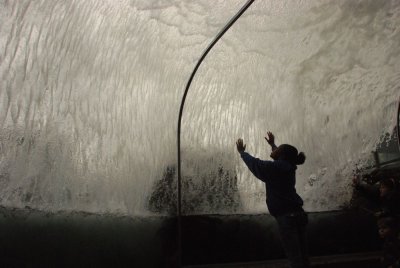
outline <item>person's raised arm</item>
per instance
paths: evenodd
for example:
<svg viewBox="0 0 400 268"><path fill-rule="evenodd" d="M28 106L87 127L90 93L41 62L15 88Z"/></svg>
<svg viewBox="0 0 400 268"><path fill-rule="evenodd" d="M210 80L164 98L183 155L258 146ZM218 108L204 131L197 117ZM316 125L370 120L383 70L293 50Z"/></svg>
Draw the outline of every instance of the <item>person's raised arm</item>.
<svg viewBox="0 0 400 268"><path fill-rule="evenodd" d="M265 137L265 139L268 143L271 146L272 150L273 151L277 149L277 145L276 147L274 140L275 142L275 138L272 132L268 131L267 133L267 137Z"/></svg>
<svg viewBox="0 0 400 268"><path fill-rule="evenodd" d="M271 168L271 161L264 161L259 159L252 156L246 152L245 151L246 145L244 144L242 139L238 139L236 143L237 149L246 165L253 174L255 176L259 179L265 182L266 179Z"/></svg>

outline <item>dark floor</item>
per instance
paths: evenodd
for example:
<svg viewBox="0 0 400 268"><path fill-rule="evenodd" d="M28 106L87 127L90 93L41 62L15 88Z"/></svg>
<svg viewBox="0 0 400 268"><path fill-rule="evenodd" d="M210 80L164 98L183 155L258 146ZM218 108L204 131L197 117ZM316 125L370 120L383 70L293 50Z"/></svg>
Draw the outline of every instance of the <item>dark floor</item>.
<svg viewBox="0 0 400 268"><path fill-rule="evenodd" d="M362 253L341 255L337 255L314 257L311 258L311 263L313 268L379 268L380 266L379 259L381 252L368 252L366 253ZM286 260L270 260L272 261L240 263L223 264L205 265L201 265L185 266L185 268L287 268L289 267Z"/></svg>

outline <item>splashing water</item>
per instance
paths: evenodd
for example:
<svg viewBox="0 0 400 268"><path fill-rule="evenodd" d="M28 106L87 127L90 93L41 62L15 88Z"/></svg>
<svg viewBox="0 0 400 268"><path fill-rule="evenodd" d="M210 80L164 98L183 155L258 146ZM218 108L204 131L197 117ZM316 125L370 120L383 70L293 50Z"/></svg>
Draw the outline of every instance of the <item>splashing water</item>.
<svg viewBox="0 0 400 268"><path fill-rule="evenodd" d="M80 210L101 213L106 212L136 215L149 213L149 200L158 199L154 189L176 165L176 127L179 104L187 78L201 53L223 25L242 5L243 1L193 0L189 1L107 0L72 0L0 1L0 205L12 207L28 206L46 210ZM278 143L290 143L307 154L307 162L298 169L297 190L305 200L307 209L316 211L336 209L348 201L351 193L349 176L356 163L363 162L379 140L382 133L392 131L400 82L400 3L394 0L330 1L273 1L256 2L215 47L201 67L194 81L185 106L182 129L184 197L191 206L185 213L253 213L266 211L263 185L251 176L235 151L234 141L239 137L244 137L249 152L261 158L268 158L269 149L263 138L267 130L274 131ZM174 179L158 190L167 192L168 200L174 200Z"/></svg>

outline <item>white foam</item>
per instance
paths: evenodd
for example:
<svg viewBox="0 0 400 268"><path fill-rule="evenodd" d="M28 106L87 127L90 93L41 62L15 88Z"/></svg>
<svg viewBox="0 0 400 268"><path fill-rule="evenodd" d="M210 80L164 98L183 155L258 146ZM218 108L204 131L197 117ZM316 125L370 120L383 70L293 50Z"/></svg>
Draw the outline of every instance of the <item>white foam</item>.
<svg viewBox="0 0 400 268"><path fill-rule="evenodd" d="M136 215L147 213L146 206L154 185L168 166L176 164L176 127L179 104L188 77L201 53L219 30L240 7L244 1L181 1L169 0L161 1L28 0L24 1L0 1L0 204L15 207L28 206L48 210L81 210L93 212L116 212ZM269 152L263 137L267 130L274 131L278 143L291 143L307 154L307 162L298 169L298 191L305 199L307 209L316 211L336 209L348 201L351 191L349 176L356 163L368 157L382 133L392 130L400 85L399 46L400 4L396 1L275 1L257 1L211 52L201 67L194 81L185 106L182 131L182 145L191 155L220 152L220 163L233 162L238 176L238 185L242 204L238 213L265 212L263 185L255 180L245 168L235 151L234 144L237 137L244 137L249 152L261 158L268 158ZM224 213L221 209L203 207L200 213ZM193 168L199 172L207 167Z"/></svg>

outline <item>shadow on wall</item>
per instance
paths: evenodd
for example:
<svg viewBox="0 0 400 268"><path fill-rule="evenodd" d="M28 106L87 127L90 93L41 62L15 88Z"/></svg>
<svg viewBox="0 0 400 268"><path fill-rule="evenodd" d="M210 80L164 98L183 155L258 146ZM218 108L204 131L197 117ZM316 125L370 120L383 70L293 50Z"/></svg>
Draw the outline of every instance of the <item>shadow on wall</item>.
<svg viewBox="0 0 400 268"><path fill-rule="evenodd" d="M182 212L185 214L203 214L234 213L240 211L241 207L241 202L237 184L237 177L234 165L227 153L221 152L194 152L183 156L182 165ZM177 210L177 169L176 165L171 165L166 167L161 180L157 180L149 197L147 208L152 212L164 214L175 215Z"/></svg>

